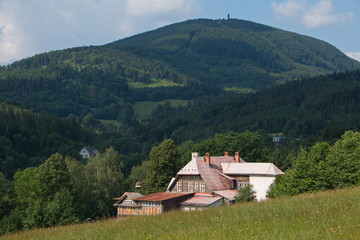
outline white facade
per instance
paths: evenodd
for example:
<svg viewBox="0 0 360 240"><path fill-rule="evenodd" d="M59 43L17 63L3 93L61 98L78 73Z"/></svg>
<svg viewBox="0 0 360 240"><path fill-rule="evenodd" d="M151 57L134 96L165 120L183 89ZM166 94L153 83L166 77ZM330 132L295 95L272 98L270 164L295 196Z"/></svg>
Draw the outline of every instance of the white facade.
<svg viewBox="0 0 360 240"><path fill-rule="evenodd" d="M253 184L253 189L255 192L256 200L258 201L262 201L266 200L267 191L268 191L271 185L275 180L275 176L251 176L250 174L249 178L249 182L252 186Z"/></svg>

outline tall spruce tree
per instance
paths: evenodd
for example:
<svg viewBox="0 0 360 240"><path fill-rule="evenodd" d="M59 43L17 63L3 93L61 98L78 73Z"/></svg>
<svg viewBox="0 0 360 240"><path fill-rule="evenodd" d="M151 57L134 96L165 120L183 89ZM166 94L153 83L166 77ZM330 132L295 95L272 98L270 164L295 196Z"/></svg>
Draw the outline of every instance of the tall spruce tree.
<svg viewBox="0 0 360 240"><path fill-rule="evenodd" d="M167 186L171 179L176 173L177 167L176 169L177 161L179 156L175 145L173 139L166 139L159 145L153 148L150 153L150 161L148 169L147 179L145 180L144 187L148 193L165 191Z"/></svg>

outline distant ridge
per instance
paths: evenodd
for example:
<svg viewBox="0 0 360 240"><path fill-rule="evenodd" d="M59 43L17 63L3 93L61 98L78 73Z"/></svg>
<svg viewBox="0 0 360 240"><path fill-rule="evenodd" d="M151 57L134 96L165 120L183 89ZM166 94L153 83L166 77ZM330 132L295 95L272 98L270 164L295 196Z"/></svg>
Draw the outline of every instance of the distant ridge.
<svg viewBox="0 0 360 240"><path fill-rule="evenodd" d="M235 19L222 20L197 19L173 24L151 31L140 34L105 45L114 48L130 47L152 49L158 53L157 57L167 61L183 73L200 80L217 86L250 88L255 90L274 85L290 80L323 74L360 68L360 63L350 58L333 46L323 41L313 38L248 21Z"/></svg>
<svg viewBox="0 0 360 240"><path fill-rule="evenodd" d="M198 19L176 23L101 46L80 47L40 54L16 62L8 66L0 67L0 99L20 102L39 110L62 116L73 114L83 116L93 112L96 118L111 120L121 119L124 123L131 121L129 109L134 101L160 101L170 99L179 99L192 100L202 96L217 95L222 91L247 92L256 91L290 81L335 72L352 70L360 68L360 63L350 58L333 46L323 41L252 22L237 19L221 20Z"/></svg>

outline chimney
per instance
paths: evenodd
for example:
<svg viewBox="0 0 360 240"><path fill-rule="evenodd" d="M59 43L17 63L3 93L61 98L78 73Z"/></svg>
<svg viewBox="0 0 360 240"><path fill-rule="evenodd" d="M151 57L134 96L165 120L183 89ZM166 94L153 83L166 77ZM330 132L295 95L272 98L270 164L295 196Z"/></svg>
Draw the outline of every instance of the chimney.
<svg viewBox="0 0 360 240"><path fill-rule="evenodd" d="M224 156L229 156L229 153L228 152L224 152Z"/></svg>
<svg viewBox="0 0 360 240"><path fill-rule="evenodd" d="M210 154L208 151L205 156L205 161L209 166L210 164Z"/></svg>
<svg viewBox="0 0 360 240"><path fill-rule="evenodd" d="M196 152L192 152L192 159L196 159L194 158L198 157L198 153Z"/></svg>
<svg viewBox="0 0 360 240"><path fill-rule="evenodd" d="M240 163L240 157L239 152L235 152L235 157L234 155L235 163Z"/></svg>

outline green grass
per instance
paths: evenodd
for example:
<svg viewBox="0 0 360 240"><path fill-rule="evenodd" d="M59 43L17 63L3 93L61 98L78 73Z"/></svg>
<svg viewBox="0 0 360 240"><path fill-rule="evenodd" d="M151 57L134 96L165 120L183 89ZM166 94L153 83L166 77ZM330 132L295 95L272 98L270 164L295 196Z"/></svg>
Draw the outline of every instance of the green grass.
<svg viewBox="0 0 360 240"><path fill-rule="evenodd" d="M227 92L242 93L251 93L255 92L254 90L250 88L246 88L232 87L224 87L224 91Z"/></svg>
<svg viewBox="0 0 360 240"><path fill-rule="evenodd" d="M167 101L169 101L173 107L182 106L187 106L188 102L188 100L173 99L170 99L166 100L157 102L153 101L145 101L137 102L133 105L136 116L138 116L138 119L141 119L148 115L150 115L153 110L159 105L162 104L162 105Z"/></svg>
<svg viewBox="0 0 360 240"><path fill-rule="evenodd" d="M3 239L15 240L20 239L54 240L59 239L82 239L86 240L99 239L176 239L182 240L191 239L311 239L360 239L360 187L329 191L317 193L300 195L295 197L281 198L259 203L240 204L210 209L197 212L172 212L157 216L146 216L123 219L114 219L82 224L78 224L69 226L35 230L11 235L3 236Z"/></svg>
<svg viewBox="0 0 360 240"><path fill-rule="evenodd" d="M145 83L130 81L129 80L128 85L132 88L152 88L163 87L167 87L184 86L180 84L167 79L153 79L152 77L152 83L147 84Z"/></svg>

